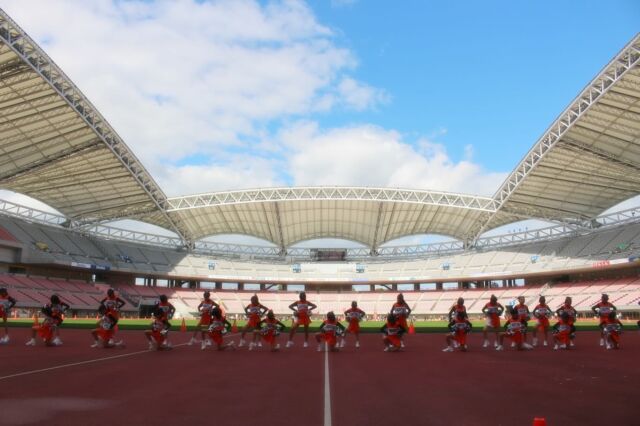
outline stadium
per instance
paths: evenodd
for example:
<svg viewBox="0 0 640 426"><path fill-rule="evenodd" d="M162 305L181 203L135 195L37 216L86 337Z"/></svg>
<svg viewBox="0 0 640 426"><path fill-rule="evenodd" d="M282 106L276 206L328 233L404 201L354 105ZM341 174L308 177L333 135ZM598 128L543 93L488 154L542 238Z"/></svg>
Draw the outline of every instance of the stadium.
<svg viewBox="0 0 640 426"><path fill-rule="evenodd" d="M586 86L538 139L492 197L421 189L326 186L261 188L168 197L107 120L44 51L4 11L0 14L0 187L40 200L59 214L0 199L0 283L17 301L8 322L28 326L53 292L69 305L62 348L25 348L17 336L28 329L12 328L12 344L1 348L0 386L16 390L0 398L18 406L48 413L51 418L28 417L4 424L107 424L97 417L117 408L128 416L123 424L148 424L135 407L163 397L174 407L166 416L177 422L201 422L203 409L187 412L204 390L190 382L202 364L226 366L219 371L201 372L200 381L221 383L219 418L226 424L240 424L269 412L268 424L287 424L308 415L310 424L381 424L395 421L388 411L398 404L419 411L425 394L433 391L430 422L414 413L394 415L407 424L450 424L436 405L450 408L449 396L432 390L461 386L462 380L446 373L460 367L460 357L440 354L442 334L409 336L406 352L393 361L384 360L378 334L363 335L362 361L348 360L349 352L306 356L300 343L274 361L274 371L290 364L301 371L265 378L268 383L246 391L261 368L252 352L199 353L180 342L179 321L193 329L204 290L208 290L230 319L244 325L246 305L254 294L287 325L291 322L291 305L302 289L317 307L312 318L319 322L332 310L340 316L355 300L377 332L399 293L403 293L418 331L440 330L453 304L462 297L470 317L482 327L483 308L491 295L512 306L521 295L531 307L543 296L554 311L570 296L579 319L595 328L592 309L606 292L626 327L635 330L640 311L640 207L615 211L616 206L640 194L640 35L633 38ZM552 395L532 410L518 403L505 411L518 424L527 424L535 417L546 417L551 424L592 424L594 394L613 387L612 424L632 424L633 414L628 397L639 376L634 362L640 345L636 330L626 333L624 349L614 354L596 347L586 351L587 339L598 340L596 332L583 331L584 336L574 354L522 353L534 376L580 391L582 402L563 412L553 405L557 393L536 382L530 391ZM143 387L147 398L124 390L118 403L99 395L86 400L70 391L66 403L76 406L55 410L32 404L55 396L46 393L46 382L73 379L81 391L106 378L110 369L134 383L151 368L184 372L164 395ZM113 357L89 351L87 331L73 329L74 320L92 319L110 287L126 302L121 314L129 348ZM163 294L175 308L173 353L148 353L139 331L126 331L126 317L147 324L154 306ZM384 380L368 376L390 362L407 364L408 376L429 376L433 383L406 378L405 392L397 398L387 396ZM238 233L267 241L264 245L211 242L207 236ZM531 218L551 222L552 226L493 234L489 231ZM419 233L449 236L449 240L415 245L394 245L392 241ZM109 223L126 218L165 228L163 234L124 229ZM353 241L354 247L298 247L299 242L325 238ZM291 401L291 418L269 411L268 391L278 393L278 401ZM497 354L478 354L472 364L463 369L495 368L488 360ZM296 380L315 383L308 398L297 396ZM507 364L505 376L515 376L524 366L518 362ZM465 412L458 415L462 424L486 424ZM473 407L489 403L481 394L469 392ZM242 396L266 401L234 406ZM501 392L501 383L485 384L490 393ZM42 351L57 352L51 360L40 361ZM327 407L328 392L335 404ZM605 364L607 373L596 373Z"/></svg>

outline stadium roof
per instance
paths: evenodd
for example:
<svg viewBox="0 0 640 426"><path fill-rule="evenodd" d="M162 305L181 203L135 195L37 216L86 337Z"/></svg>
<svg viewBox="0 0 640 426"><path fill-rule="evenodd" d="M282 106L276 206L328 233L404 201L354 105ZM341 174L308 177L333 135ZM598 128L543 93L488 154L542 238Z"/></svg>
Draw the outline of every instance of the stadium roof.
<svg viewBox="0 0 640 426"><path fill-rule="evenodd" d="M622 201L640 193L640 36L636 36L596 77L545 132L492 198L430 191L381 188L352 188L330 187L258 189L168 198L114 130L51 59L0 8L0 186L39 199L66 215L72 225L92 224L123 218L139 219L174 231L186 242L215 234L243 233L266 239L283 248L302 240L326 237L351 239L375 248L385 242L405 235L431 233L450 235L465 240L475 239L486 230L518 220L532 218L587 224L589 220Z"/></svg>

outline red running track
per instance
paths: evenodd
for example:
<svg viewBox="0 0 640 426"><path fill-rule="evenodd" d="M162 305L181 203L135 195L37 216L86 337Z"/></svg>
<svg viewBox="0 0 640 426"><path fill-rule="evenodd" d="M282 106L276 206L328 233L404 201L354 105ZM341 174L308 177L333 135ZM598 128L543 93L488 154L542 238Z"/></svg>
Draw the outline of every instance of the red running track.
<svg viewBox="0 0 640 426"><path fill-rule="evenodd" d="M88 331L63 330L64 346L55 348L25 347L28 330L12 329L12 343L0 347L0 425L97 425L202 424L206 421L227 425L259 423L270 425L444 425L531 425L533 417L546 417L548 425L637 424L637 411L633 398L640 376L637 362L640 351L640 333L631 330L623 335L623 350L607 351L599 347L597 333L578 333L576 350L557 352L545 347L529 352L497 352L480 348L481 335L471 335L469 353L443 353L444 340L441 335L407 335L407 350L401 353L384 353L378 335L363 335L361 349L355 350L352 339L342 352L329 354L331 416L325 416L325 353L316 353L315 344L304 350L301 335L296 336L296 347L273 354L263 350L249 352L245 348L231 352L201 351L199 346L184 346L190 335L173 332L174 350L166 352L148 351L142 332L120 332L127 344L126 349L91 349Z"/></svg>

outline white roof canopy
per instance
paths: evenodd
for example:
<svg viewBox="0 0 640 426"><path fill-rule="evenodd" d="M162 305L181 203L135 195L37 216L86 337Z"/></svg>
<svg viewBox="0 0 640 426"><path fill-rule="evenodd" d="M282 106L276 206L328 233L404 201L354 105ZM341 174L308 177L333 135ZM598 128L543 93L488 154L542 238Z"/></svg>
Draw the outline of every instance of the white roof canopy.
<svg viewBox="0 0 640 426"><path fill-rule="evenodd" d="M134 218L164 227L175 232L186 242L217 234L241 233L266 239L283 248L302 240L328 237L354 240L373 248L401 236L429 233L449 235L464 240L476 238L487 230L513 221L530 218L586 224L592 218L613 206L640 193L640 38L636 36L596 77L545 132L492 198L422 190L326 187L261 189L212 193L168 199L133 153L95 108L42 50L0 9L0 186L39 199L66 215L73 226L91 224L122 218Z"/></svg>

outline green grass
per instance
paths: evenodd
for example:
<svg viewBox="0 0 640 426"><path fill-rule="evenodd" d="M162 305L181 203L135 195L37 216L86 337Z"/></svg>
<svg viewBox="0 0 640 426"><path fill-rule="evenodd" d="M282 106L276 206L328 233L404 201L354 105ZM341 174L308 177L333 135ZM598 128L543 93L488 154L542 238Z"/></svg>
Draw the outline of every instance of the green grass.
<svg viewBox="0 0 640 426"><path fill-rule="evenodd" d="M417 333L443 333L448 331L446 325L446 321L420 321L414 323L415 327ZM148 329L151 319L121 319L119 322L119 329L124 330L139 330ZM93 319L66 319L61 328L76 329L91 329L96 327L97 320ZM365 321L360 324L362 333L377 333L383 325L383 321ZM587 320L576 322L576 326L579 331L592 331L598 329L597 321ZM31 327L33 324L33 319L19 318L17 319L9 319L8 324L11 327ZM178 319L170 320L172 326L172 330L176 331L180 330L182 320ZM472 321L475 332L481 331L484 325L484 321ZM194 330L198 320L184 320L189 331ZM314 320L311 325L311 330L317 330L322 322ZM243 321L238 321L236 325L240 328L246 323ZM283 321L288 330L291 321ZM629 323L629 326L635 326L635 323Z"/></svg>

